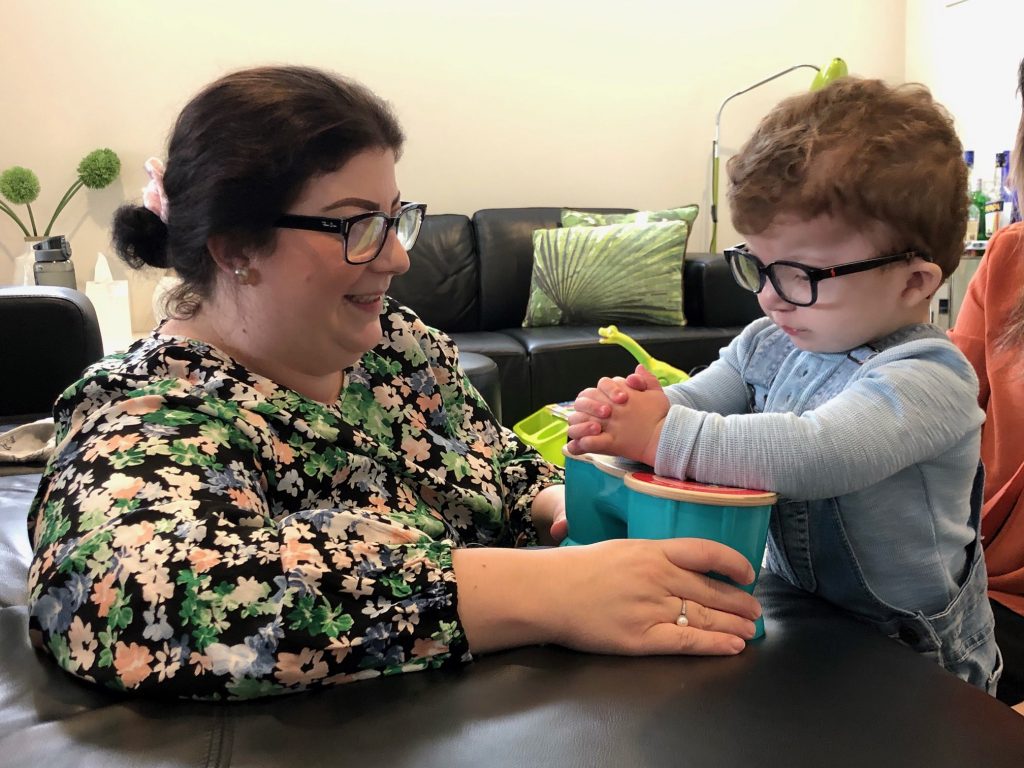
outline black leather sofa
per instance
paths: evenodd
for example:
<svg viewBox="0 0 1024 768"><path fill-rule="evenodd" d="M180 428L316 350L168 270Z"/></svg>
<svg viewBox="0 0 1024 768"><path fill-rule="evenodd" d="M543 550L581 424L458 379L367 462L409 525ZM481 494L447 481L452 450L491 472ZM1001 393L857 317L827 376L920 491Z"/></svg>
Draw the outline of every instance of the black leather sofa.
<svg viewBox="0 0 1024 768"><path fill-rule="evenodd" d="M933 663L815 599L763 574L757 592L766 614L766 637L733 658L669 657L628 658L576 653L552 646L490 654L465 667L375 679L313 693L234 705L138 698L79 683L30 647L26 581L31 552L26 529L27 512L39 479L39 466L0 465L0 766L15 768L282 766L386 765L400 768L567 766L602 768L681 765L851 768L864 765L1013 768L1024 765L1024 721L1001 703L953 677ZM100 354L99 331L89 303L74 290L0 289L1 424L21 421L46 408L57 392Z"/></svg>
<svg viewBox="0 0 1024 768"><path fill-rule="evenodd" d="M390 295L418 312L427 323L450 334L462 351L485 354L497 363L500 379L503 424L511 425L546 404L568 400L602 376L630 373L636 362L621 346L600 344L596 326L521 327L528 300L533 262L532 231L560 226L560 207L530 207L479 210L471 216L449 214L427 215L407 273L394 279ZM735 285L722 255L687 252L683 280L685 326L621 325L620 329L635 338L651 355L687 372L708 364L745 325L762 314L754 296ZM585 208L577 209L606 213L628 212L634 209Z"/></svg>

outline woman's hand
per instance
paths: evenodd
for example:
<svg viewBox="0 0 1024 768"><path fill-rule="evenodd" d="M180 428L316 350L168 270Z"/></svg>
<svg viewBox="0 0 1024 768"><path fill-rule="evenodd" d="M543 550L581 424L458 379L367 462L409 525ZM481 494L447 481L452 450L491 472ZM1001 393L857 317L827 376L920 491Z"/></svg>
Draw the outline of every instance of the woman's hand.
<svg viewBox="0 0 1024 768"><path fill-rule="evenodd" d="M755 632L753 621L761 614L757 600L735 586L706 575L710 571L746 585L753 580L753 569L743 556L726 546L703 539L669 539L665 540L613 540L591 545L538 550L463 549L452 553L459 589L459 613L474 653L549 641L584 651L633 655L670 654L726 655L739 653ZM676 625L685 599L688 626Z"/></svg>

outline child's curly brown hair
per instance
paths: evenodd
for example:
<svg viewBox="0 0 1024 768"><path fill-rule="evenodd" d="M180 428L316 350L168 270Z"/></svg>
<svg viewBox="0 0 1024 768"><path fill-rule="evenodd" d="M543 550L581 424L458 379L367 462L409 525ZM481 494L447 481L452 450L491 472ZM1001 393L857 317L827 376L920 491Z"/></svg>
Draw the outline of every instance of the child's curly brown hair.
<svg viewBox="0 0 1024 768"><path fill-rule="evenodd" d="M808 220L823 214L835 216L854 226L884 226L894 240L879 247L922 251L932 258L947 278L956 268L962 255L967 216L967 170L952 118L923 85L912 84L890 87L879 80L845 77L818 91L794 96L782 101L765 117L741 150L726 163L730 184L728 195L734 226L742 233L759 234L780 214L792 214Z"/></svg>

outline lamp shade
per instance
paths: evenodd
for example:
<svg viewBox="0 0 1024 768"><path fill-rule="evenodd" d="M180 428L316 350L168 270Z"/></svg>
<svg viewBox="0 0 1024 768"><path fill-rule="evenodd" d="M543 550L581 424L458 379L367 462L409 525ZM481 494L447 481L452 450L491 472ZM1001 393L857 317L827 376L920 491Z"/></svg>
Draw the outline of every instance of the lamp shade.
<svg viewBox="0 0 1024 768"><path fill-rule="evenodd" d="M712 225L709 251L713 253L717 252L717 236L720 160L719 156L721 115L726 104L733 99L797 69L805 68L814 69L816 73L809 90L817 91L833 81L848 74L847 63L841 58L833 58L824 68L809 64L798 64L771 75L747 87L728 96L722 103L716 116L715 135L712 148L711 211Z"/></svg>
<svg viewBox="0 0 1024 768"><path fill-rule="evenodd" d="M810 88L811 91L817 91L834 80L848 75L848 68L846 62L841 58L834 58L826 67L819 69L812 82Z"/></svg>

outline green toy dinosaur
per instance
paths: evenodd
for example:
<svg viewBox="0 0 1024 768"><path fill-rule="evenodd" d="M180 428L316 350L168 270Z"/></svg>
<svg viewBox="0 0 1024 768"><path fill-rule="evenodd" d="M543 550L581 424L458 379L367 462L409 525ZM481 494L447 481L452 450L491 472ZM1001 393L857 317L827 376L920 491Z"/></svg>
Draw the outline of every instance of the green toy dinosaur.
<svg viewBox="0 0 1024 768"><path fill-rule="evenodd" d="M598 328L601 344L618 344L632 354L636 360L655 376L661 385L665 386L683 381L689 378L686 373L666 363L655 359L632 338L628 335L619 331L615 325Z"/></svg>

